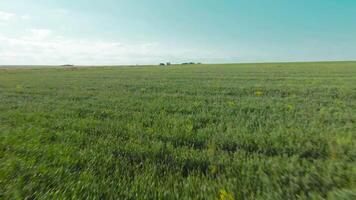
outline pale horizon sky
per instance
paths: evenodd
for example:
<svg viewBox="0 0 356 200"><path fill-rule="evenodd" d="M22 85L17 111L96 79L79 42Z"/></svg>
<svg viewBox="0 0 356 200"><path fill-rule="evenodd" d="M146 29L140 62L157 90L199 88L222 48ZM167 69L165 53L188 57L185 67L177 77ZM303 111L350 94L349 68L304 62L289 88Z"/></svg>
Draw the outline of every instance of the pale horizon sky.
<svg viewBox="0 0 356 200"><path fill-rule="evenodd" d="M356 60L356 0L300 0L296 1L274 0L134 0L60 0L0 0L0 65L59 65L63 64L92 65L156 64L160 62L167 62L178 63L185 62L222 63L255 62L274 62Z"/></svg>

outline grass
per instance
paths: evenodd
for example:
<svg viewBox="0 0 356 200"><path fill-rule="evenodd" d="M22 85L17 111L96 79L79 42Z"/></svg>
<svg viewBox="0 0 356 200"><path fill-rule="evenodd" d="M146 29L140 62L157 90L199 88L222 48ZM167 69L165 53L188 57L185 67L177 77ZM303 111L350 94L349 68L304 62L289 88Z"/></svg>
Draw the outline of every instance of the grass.
<svg viewBox="0 0 356 200"><path fill-rule="evenodd" d="M160 67L140 67L0 69L0 199L207 199L355 199L356 192L356 62L331 62L325 63L232 64L228 65L203 65Z"/></svg>

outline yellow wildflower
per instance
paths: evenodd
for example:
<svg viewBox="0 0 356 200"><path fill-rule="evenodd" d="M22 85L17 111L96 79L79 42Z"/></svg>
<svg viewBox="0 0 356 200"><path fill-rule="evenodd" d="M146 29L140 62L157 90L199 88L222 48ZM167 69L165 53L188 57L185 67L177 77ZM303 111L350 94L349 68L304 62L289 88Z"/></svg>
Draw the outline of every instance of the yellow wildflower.
<svg viewBox="0 0 356 200"><path fill-rule="evenodd" d="M210 165L210 171L212 175L216 175L218 172L218 167L216 165L212 165L211 167Z"/></svg>
<svg viewBox="0 0 356 200"><path fill-rule="evenodd" d="M16 92L21 93L22 93L24 89L22 85L16 85Z"/></svg>
<svg viewBox="0 0 356 200"><path fill-rule="evenodd" d="M218 200L234 200L234 199L233 195L227 192L226 190L222 189L221 188L219 195Z"/></svg>
<svg viewBox="0 0 356 200"><path fill-rule="evenodd" d="M294 106L292 105L287 105L287 109L290 111L294 109Z"/></svg>
<svg viewBox="0 0 356 200"><path fill-rule="evenodd" d="M259 97L263 96L263 92L259 90L255 92L255 95Z"/></svg>

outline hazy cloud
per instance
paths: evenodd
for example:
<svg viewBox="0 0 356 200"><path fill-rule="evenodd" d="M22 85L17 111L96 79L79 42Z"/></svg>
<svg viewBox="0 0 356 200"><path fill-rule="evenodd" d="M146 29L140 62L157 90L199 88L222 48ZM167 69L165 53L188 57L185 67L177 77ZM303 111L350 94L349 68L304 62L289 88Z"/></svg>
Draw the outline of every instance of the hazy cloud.
<svg viewBox="0 0 356 200"><path fill-rule="evenodd" d="M50 37L52 33L52 30L46 29L32 29L28 31L31 33L30 35L25 37L25 38L27 37L28 39L37 40L43 40Z"/></svg>
<svg viewBox="0 0 356 200"><path fill-rule="evenodd" d="M15 17L16 15L13 13L11 13L0 11L0 20L5 21L7 21Z"/></svg>
<svg viewBox="0 0 356 200"><path fill-rule="evenodd" d="M204 57L212 57L212 53L191 49L176 49L153 42L141 43L134 43L130 44L113 41L108 41L77 39L69 38L56 34L52 30L46 29L31 29L26 32L27 34L21 37L13 37L0 34L0 64L62 64L67 63L87 65L94 64L98 65L113 64L139 64L156 63L164 61L176 60L178 58L190 57L193 55Z"/></svg>
<svg viewBox="0 0 356 200"><path fill-rule="evenodd" d="M0 11L0 21L5 21L16 20L20 19L18 20L27 20L31 18L29 15L16 15L18 14L8 12Z"/></svg>

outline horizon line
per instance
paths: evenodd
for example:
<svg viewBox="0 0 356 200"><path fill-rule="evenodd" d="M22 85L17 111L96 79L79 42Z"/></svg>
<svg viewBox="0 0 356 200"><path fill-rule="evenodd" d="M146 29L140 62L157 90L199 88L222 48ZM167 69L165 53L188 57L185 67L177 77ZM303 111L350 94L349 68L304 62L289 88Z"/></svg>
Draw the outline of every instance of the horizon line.
<svg viewBox="0 0 356 200"><path fill-rule="evenodd" d="M138 66L159 66L160 62L156 64L102 64L104 65L98 64L89 65L87 64L81 65L80 63L79 65L73 64L28 64L24 65L14 64L0 64L0 67L37 67L35 66L42 67L112 67L119 66L117 67L133 66L131 67ZM313 61L286 61L256 62L226 62L216 63L212 62L206 63L196 62L195 63L190 65L224 65L243 64L280 64L287 63L285 64L292 63L320 63L341 62L356 62L356 60L315 60ZM171 61L171 65L182 65L186 63L172 63ZM161 63L165 63L167 62L163 62ZM185 64L188 65L190 64Z"/></svg>

